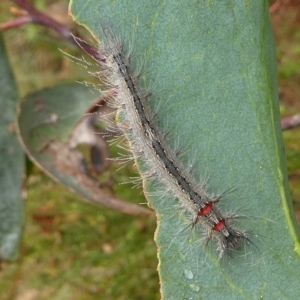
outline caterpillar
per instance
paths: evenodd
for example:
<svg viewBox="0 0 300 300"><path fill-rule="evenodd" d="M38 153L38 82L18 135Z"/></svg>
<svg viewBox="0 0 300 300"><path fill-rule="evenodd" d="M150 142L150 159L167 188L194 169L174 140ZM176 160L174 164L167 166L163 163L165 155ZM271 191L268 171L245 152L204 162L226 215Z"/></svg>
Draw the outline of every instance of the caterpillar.
<svg viewBox="0 0 300 300"><path fill-rule="evenodd" d="M140 169L142 179L152 182L156 180L160 183L160 197L171 193L190 214L192 228L199 224L206 229L206 242L215 241L220 258L228 255L232 256L234 252L249 240L249 235L247 231L234 228L229 222L237 217L236 215L226 216L218 209L218 204L225 194L217 196L206 191L206 184L199 185L179 160L177 152L169 146L166 140L167 134L161 131L156 125L155 114L150 108L147 102L151 97L151 93L140 89L139 76L133 74L130 62L130 54L126 54L123 41L112 28L105 25L102 29L104 42L97 46L97 55L93 57L99 67L98 71L90 73L113 90L113 97L107 100L108 105L115 109L117 125L124 135L130 138L131 142L129 149L133 154L131 158L144 162L146 166L145 170Z"/></svg>

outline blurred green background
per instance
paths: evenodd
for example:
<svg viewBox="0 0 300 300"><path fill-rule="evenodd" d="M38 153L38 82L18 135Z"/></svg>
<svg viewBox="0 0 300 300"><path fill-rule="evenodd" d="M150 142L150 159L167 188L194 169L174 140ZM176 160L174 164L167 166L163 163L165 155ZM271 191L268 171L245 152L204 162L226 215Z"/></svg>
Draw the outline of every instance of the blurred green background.
<svg viewBox="0 0 300 300"><path fill-rule="evenodd" d="M98 206L81 202L80 198L49 178L28 162L27 174L26 227L20 257L15 263L2 262L0 272L0 299L16 299L20 300L51 299L159 299L156 250L153 239L156 223L154 217L144 216L130 216ZM64 40L53 30L33 24L30 24L3 32L10 59L21 97L38 89L60 83L87 79L87 74L79 67L64 57L59 48L77 57L82 55L81 51ZM297 2L290 0L291 4L273 10L272 16L277 47L280 99L282 116L288 116L300 112L300 10L292 4ZM298 221L300 217L300 128L283 132L288 165L291 190ZM90 40L85 30L76 26L68 15L68 0L37 0L31 2L38 8L74 31L79 30L86 40ZM145 202L141 192L116 183L117 196L138 203ZM13 1L0 0L0 24L15 18L12 13ZM116 182L125 182L134 172L133 168L118 171Z"/></svg>

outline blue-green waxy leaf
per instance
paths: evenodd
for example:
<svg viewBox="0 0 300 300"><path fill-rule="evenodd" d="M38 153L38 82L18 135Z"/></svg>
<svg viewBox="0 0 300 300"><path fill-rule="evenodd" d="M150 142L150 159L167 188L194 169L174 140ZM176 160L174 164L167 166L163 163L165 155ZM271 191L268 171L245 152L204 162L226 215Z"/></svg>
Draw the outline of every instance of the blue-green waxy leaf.
<svg viewBox="0 0 300 300"><path fill-rule="evenodd" d="M93 133L96 129L88 125L92 122L89 118L93 115L83 116L89 108L99 101L99 94L90 92L90 89L82 84L75 83L73 84L64 84L40 90L26 96L20 106L18 120L19 135L23 145L30 158L48 174L52 177L93 202L99 203L126 213L135 214L150 214L150 211L135 204L123 201L102 189L97 180L90 172L83 154L75 147L79 144L84 143L99 147L98 155L106 150L103 144L102 138Z"/></svg>
<svg viewBox="0 0 300 300"><path fill-rule="evenodd" d="M244 249L232 257L219 260L213 245L206 247L203 242L204 234L198 226L192 230L188 227L190 220L176 204L176 199L162 199L158 197L149 197L149 201L156 211L159 221L155 239L158 247L159 270L163 299L296 299L300 292L299 237L288 192L285 161L279 119L276 65L273 36L268 11L268 1L231 0L209 1L136 1L95 1L72 0L70 6L73 18L92 32L101 41L100 23L110 23L123 39L127 48L134 44L132 63L134 69L142 61L145 68L141 84L153 89L150 106L159 103L158 126L170 132L169 144L178 143L184 154L180 158L184 164L193 159L196 165L196 177L205 178L210 177L209 192L217 193L237 188L220 202L220 208L223 214L236 212L245 217L239 219L235 226L249 232L249 241Z"/></svg>
<svg viewBox="0 0 300 300"><path fill-rule="evenodd" d="M17 89L7 55L2 37L0 37L0 110L1 112L0 125L0 191L0 260L12 260L16 258L18 252L23 230L24 220L24 201L22 198L22 184L25 166L24 161L24 154L18 142L15 132L15 126L16 104L19 97Z"/></svg>

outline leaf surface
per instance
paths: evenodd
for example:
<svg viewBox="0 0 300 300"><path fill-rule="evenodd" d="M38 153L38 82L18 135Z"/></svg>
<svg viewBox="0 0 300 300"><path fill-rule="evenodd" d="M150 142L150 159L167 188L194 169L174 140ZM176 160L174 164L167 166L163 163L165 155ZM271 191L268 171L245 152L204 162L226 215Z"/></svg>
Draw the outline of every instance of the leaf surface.
<svg viewBox="0 0 300 300"><path fill-rule="evenodd" d="M97 179L90 171L87 161L82 152L77 149L77 145L85 143L91 145L93 150L97 150L95 154L98 156L98 163L100 170L105 162L105 144L101 137L95 134L96 129L90 125L93 120L89 119L95 117L99 120L99 115L90 114L86 116L85 115L89 107L93 107L99 100L99 94L91 92L90 88L78 83L72 84L64 84L40 90L28 95L21 104L18 119L19 135L25 150L33 161L50 176L93 202L100 204L131 214L150 214L151 211L132 203L123 201L101 188Z"/></svg>
<svg viewBox="0 0 300 300"><path fill-rule="evenodd" d="M220 202L220 209L225 212L236 212L245 217L240 219L237 226L250 232L252 242L232 258L225 258L220 261L213 245L209 247L204 246L201 228L190 229L190 220L179 208L175 199L162 200L158 197L150 197L149 201L156 210L159 222L155 238L158 246L159 270L163 298L168 299L294 299L300 292L299 236L288 190L285 160L279 118L278 94L275 51L267 1L232 0L228 1L112 1L94 1L72 0L70 6L73 18L89 30L100 40L100 23L111 23L124 40L128 48L134 43L132 66L136 69L142 62L146 70L140 84L153 90L151 106L159 105L158 126L163 130L167 129L170 133L168 142L172 148L176 142L184 153L181 157L182 162L187 165L189 161L196 161L196 176L203 180L210 177L208 190L214 194L237 188Z"/></svg>
<svg viewBox="0 0 300 300"><path fill-rule="evenodd" d="M9 63L4 43L1 35L0 37L0 109L1 113L0 124L0 188L0 258L3 260L12 260L16 258L18 253L23 230L24 220L24 201L22 198L22 185L25 166L24 154L20 146L15 133L16 127L14 122L16 113L16 105L19 97L13 74Z"/></svg>

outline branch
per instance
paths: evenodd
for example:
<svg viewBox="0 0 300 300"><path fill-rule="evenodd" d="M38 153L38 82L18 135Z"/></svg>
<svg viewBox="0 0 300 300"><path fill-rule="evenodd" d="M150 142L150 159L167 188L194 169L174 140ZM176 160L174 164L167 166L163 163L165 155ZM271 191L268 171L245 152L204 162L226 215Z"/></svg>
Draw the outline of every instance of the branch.
<svg viewBox="0 0 300 300"><path fill-rule="evenodd" d="M69 29L47 15L36 9L28 2L25 0L13 0L14 3L23 9L28 12L28 16L24 16L9 22L4 23L0 26L0 30L4 31L16 27L21 26L30 22L54 29L57 32L65 39L74 45L78 47L83 50L97 60L98 56L97 51L87 43L79 39L75 40Z"/></svg>
<svg viewBox="0 0 300 300"><path fill-rule="evenodd" d="M295 115L281 119L281 126L282 130L285 130L293 128L300 126L300 114L297 114Z"/></svg>
<svg viewBox="0 0 300 300"><path fill-rule="evenodd" d="M14 20L10 21L0 24L0 31L3 31L8 30L12 28L18 27L32 22L32 18L29 16L24 16L19 18L18 18Z"/></svg>

